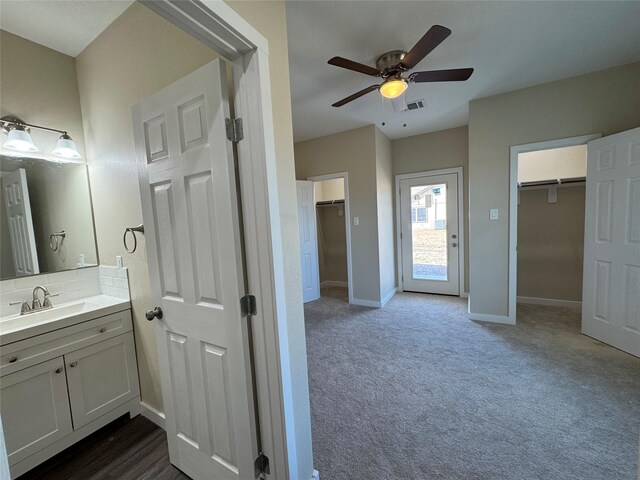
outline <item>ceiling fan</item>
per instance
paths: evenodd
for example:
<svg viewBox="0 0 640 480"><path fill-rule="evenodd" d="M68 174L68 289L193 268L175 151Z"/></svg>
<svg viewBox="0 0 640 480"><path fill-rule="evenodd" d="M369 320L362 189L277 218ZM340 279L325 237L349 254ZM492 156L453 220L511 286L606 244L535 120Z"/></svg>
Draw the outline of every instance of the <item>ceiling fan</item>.
<svg viewBox="0 0 640 480"><path fill-rule="evenodd" d="M457 81L466 81L475 70L471 68L453 69L415 72L405 77L404 74L412 69L425 57L451 34L451 29L438 25L433 25L409 52L398 50L387 52L380 56L376 62L376 68L340 57L334 57L329 60L329 64L372 76L384 79L381 84L372 85L353 94L333 104L332 107L340 107L377 89L383 97L393 99L400 96L407 88L410 83Z"/></svg>

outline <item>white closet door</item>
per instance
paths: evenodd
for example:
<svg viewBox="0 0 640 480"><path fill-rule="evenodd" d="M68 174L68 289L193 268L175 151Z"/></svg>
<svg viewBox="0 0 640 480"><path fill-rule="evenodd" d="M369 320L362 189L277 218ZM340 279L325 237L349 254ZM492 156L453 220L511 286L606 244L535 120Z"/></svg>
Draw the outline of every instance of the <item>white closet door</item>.
<svg viewBox="0 0 640 480"><path fill-rule="evenodd" d="M25 168L21 168L2 176L2 186L9 226L11 245L16 276L26 276L40 273L33 226L31 209Z"/></svg>
<svg viewBox="0 0 640 480"><path fill-rule="evenodd" d="M591 141L588 145L588 154L586 198L582 333L586 334L636 356L640 356L640 127L626 132Z"/></svg>
<svg viewBox="0 0 640 480"><path fill-rule="evenodd" d="M302 288L303 292L303 302L308 302L316 300L320 297L320 289L316 217L313 181L297 181L298 214L301 255Z"/></svg>

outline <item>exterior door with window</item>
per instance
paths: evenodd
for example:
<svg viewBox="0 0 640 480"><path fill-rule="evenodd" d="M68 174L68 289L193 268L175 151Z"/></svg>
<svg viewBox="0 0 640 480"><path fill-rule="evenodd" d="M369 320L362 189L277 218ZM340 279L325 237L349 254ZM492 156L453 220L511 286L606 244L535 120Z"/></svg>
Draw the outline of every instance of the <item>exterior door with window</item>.
<svg viewBox="0 0 640 480"><path fill-rule="evenodd" d="M458 173L435 175L402 179L399 184L400 188L401 241L401 253L403 290L427 293L459 295L458 200Z"/></svg>
<svg viewBox="0 0 640 480"><path fill-rule="evenodd" d="M225 70L219 60L215 60L141 102L133 108L133 123L151 288L155 309L147 313L155 325L170 461L193 479L237 480L254 478L258 444L250 354L248 323L241 315L240 300L244 293L240 224L232 145L225 134L225 118L229 116Z"/></svg>

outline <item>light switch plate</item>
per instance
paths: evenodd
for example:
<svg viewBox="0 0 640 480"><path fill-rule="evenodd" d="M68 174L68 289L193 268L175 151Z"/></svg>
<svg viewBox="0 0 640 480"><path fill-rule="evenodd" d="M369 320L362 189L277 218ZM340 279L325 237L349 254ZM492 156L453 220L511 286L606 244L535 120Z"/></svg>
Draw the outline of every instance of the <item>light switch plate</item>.
<svg viewBox="0 0 640 480"><path fill-rule="evenodd" d="M353 217L353 224L354 226L358 226L359 224L359 217Z"/></svg>
<svg viewBox="0 0 640 480"><path fill-rule="evenodd" d="M490 217L488 217L492 220L497 220L499 217L499 210L497 209L490 209Z"/></svg>

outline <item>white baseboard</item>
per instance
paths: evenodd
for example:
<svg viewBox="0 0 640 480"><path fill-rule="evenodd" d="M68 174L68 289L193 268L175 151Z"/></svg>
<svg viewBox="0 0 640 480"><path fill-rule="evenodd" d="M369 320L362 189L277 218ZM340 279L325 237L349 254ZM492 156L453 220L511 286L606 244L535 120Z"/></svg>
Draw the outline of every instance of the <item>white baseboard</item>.
<svg viewBox="0 0 640 480"><path fill-rule="evenodd" d="M516 324L515 319L513 319L508 316L485 314L468 312L468 318L471 320L486 322L497 323L502 324L515 325Z"/></svg>
<svg viewBox="0 0 640 480"><path fill-rule="evenodd" d="M161 428L166 430L165 414L162 412L141 401L140 403L141 407L141 414Z"/></svg>
<svg viewBox="0 0 640 480"><path fill-rule="evenodd" d="M389 292L381 301L381 308L383 307L391 300L398 290L396 287L393 287Z"/></svg>
<svg viewBox="0 0 640 480"><path fill-rule="evenodd" d="M348 286L348 282L327 280L322 282L321 282L320 286L323 287L343 287L347 288Z"/></svg>
<svg viewBox="0 0 640 480"><path fill-rule="evenodd" d="M366 300L354 298L352 298L350 302L350 304L361 306L376 308L381 308L382 306L381 302L377 301Z"/></svg>
<svg viewBox="0 0 640 480"><path fill-rule="evenodd" d="M543 305L547 306L564 307L579 310L582 308L582 302L554 299L517 296L517 303L530 304Z"/></svg>
<svg viewBox="0 0 640 480"><path fill-rule="evenodd" d="M320 480L320 475L318 471L314 469L312 475L311 480Z"/></svg>

